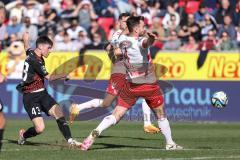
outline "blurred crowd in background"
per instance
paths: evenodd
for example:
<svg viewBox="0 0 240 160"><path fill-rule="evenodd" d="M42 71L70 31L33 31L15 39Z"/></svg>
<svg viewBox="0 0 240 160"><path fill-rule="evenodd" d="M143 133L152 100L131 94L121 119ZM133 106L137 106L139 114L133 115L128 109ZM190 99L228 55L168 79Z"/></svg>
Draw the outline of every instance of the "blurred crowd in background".
<svg viewBox="0 0 240 160"><path fill-rule="evenodd" d="M37 0L1 0L0 5L0 10L6 9L6 16L1 13L0 24L0 45L1 49L6 49L12 45L14 46L21 45L22 34L26 31L30 33L30 45L34 47L34 43L38 36L47 35L54 41L54 50L61 51L79 51L85 49L103 49L104 45L111 39L112 33L119 29L117 21L120 13L128 12L134 15L140 15L145 17L146 28L157 35L159 40L155 42L154 47L155 51L164 50L178 50L186 52L191 52L196 51L202 48L206 48L210 50L223 51L237 51L240 47L240 0Z"/></svg>

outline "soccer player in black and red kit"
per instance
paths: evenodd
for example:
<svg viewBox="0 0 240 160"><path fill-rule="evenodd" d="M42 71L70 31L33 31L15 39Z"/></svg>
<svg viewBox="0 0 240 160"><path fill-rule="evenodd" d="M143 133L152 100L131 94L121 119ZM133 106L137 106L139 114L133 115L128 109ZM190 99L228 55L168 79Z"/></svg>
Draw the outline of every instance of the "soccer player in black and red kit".
<svg viewBox="0 0 240 160"><path fill-rule="evenodd" d="M24 107L30 118L33 123L33 127L28 128L26 131L24 129L20 129L19 134L18 144L22 145L25 143L26 139L32 137L36 136L40 134L44 131L45 126L43 118L40 112L45 112L46 115L51 116L56 119L59 129L70 146L78 146L82 143L73 140L71 134L68 124L65 119L62 111L60 107L54 99L49 95L44 86L44 79L51 80L64 79L68 76L65 74L53 74L51 75L46 71L45 64L43 57L47 58L54 43L46 36L40 36L36 41L36 48L34 49L29 48L29 33L24 33L23 38L24 46L26 51L27 57L24 63L24 66L22 78L22 82L17 86L17 90L23 93L23 101Z"/></svg>

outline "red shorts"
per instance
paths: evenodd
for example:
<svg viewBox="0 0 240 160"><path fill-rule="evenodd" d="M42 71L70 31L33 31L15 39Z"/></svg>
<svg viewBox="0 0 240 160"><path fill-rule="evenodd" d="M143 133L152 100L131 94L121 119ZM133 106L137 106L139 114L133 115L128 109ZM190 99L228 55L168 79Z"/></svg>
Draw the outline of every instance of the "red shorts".
<svg viewBox="0 0 240 160"><path fill-rule="evenodd" d="M106 92L112 95L118 95L119 90L123 88L123 87L127 82L125 76L125 74L119 73L113 73L112 75L111 73L110 81L109 79L107 90L106 88Z"/></svg>
<svg viewBox="0 0 240 160"><path fill-rule="evenodd" d="M151 84L138 84L128 83L127 81L127 83L121 91L122 92L119 92L118 102L118 106L121 106L129 109L130 108L134 105L139 97L141 97L145 99L147 103L150 108L155 108L163 104L164 99L160 88L158 84L157 83Z"/></svg>

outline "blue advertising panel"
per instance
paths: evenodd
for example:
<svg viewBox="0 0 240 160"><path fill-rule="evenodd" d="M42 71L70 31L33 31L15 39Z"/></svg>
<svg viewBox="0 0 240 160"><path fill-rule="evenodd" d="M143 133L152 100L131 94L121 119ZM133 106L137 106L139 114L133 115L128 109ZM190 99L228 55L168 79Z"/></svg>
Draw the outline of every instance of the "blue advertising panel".
<svg viewBox="0 0 240 160"><path fill-rule="evenodd" d="M239 96L240 87L239 82L235 81L169 81L173 86L172 90L164 95L165 99L166 109L169 119L179 121L179 120L190 121L240 121L240 109L239 105L240 100ZM67 114L68 108L70 103L61 103L69 100L80 103L93 99L91 97L85 96L81 96L81 94L95 89L97 90L93 97L96 98L103 98L104 96L105 89L107 85L107 81L103 80L91 81L87 82L74 80L67 83L69 84L73 84L76 86L80 86L89 87L83 89L82 92L76 92L73 90L79 90L79 88L69 88L65 91L63 85L58 85L58 89L50 87L50 85L46 85L49 92L64 107L64 110ZM23 106L22 101L22 95L16 90L16 86L19 82L19 80L8 80L8 81L0 85L0 97L4 104L4 111L8 119L9 118L28 118ZM219 109L212 107L211 102L211 98L212 94L217 91L223 91L227 93L229 100L228 104L224 109ZM142 120L141 98L139 99L135 105L126 115L125 118L127 120ZM114 105L107 110L89 110L82 114L83 120L98 118L110 113ZM79 119L81 120L81 115Z"/></svg>

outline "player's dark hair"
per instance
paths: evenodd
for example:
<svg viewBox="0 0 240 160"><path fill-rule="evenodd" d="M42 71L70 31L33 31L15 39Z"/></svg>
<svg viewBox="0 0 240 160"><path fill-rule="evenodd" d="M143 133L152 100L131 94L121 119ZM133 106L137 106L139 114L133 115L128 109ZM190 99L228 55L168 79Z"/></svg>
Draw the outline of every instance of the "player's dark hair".
<svg viewBox="0 0 240 160"><path fill-rule="evenodd" d="M130 33L131 32L132 32L134 27L135 27L140 24L140 21L145 19L143 18L145 17L139 16L130 16L127 20L126 25L127 23L127 27Z"/></svg>
<svg viewBox="0 0 240 160"><path fill-rule="evenodd" d="M128 12L124 13L121 13L119 16L119 20L120 20L124 17L129 17L130 15L130 13L126 13Z"/></svg>
<svg viewBox="0 0 240 160"><path fill-rule="evenodd" d="M41 36L37 38L36 43L36 47L37 47L41 44L49 44L52 48L53 44L53 41L47 36Z"/></svg>

